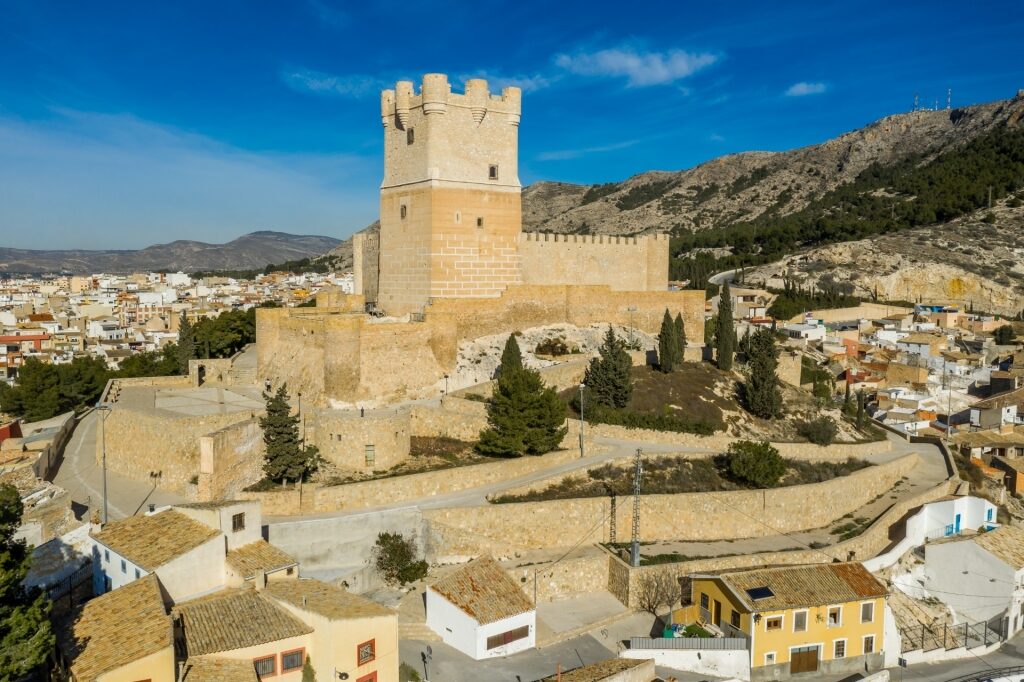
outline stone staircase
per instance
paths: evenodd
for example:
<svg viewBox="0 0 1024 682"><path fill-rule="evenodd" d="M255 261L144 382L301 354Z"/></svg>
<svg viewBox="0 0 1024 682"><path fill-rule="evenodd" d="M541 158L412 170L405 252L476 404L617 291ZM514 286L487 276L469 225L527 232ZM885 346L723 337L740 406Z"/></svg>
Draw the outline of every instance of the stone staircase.
<svg viewBox="0 0 1024 682"><path fill-rule="evenodd" d="M441 638L424 623L408 623L400 621L398 627L399 640L411 640L435 642L440 642Z"/></svg>
<svg viewBox="0 0 1024 682"><path fill-rule="evenodd" d="M398 608L398 632L400 640L413 640L437 642L441 641L441 637L428 627L425 622L426 615L423 595L425 587L423 583L417 583L414 589L403 597Z"/></svg>
<svg viewBox="0 0 1024 682"><path fill-rule="evenodd" d="M252 367L233 367L228 371L228 380L231 385L255 385L257 382L257 377L256 368Z"/></svg>

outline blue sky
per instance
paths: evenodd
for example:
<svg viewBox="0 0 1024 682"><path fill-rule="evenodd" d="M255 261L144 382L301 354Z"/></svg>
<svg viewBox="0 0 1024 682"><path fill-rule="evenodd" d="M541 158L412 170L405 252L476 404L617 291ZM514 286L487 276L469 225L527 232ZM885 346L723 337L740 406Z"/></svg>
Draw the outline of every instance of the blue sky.
<svg viewBox="0 0 1024 682"><path fill-rule="evenodd" d="M820 141L911 106L915 91L928 106L952 88L954 106L1009 97L1024 86L1024 16L1016 2L651 2L645 3L559 2L345 2L341 0L118 2L0 0L0 246L28 248L134 248L175 239L225 241L258 228L344 237L375 219L382 162L378 91L401 78L417 80L423 72L447 72L454 83L476 75L525 89L519 151L522 182L553 180L587 183L619 180L646 169L684 169L723 154L748 150L783 150Z"/></svg>

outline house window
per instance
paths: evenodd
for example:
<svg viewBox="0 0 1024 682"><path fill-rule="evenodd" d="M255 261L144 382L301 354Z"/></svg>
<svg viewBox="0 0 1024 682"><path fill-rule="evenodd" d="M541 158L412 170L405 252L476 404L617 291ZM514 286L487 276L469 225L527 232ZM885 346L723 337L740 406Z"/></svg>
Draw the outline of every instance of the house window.
<svg viewBox="0 0 1024 682"><path fill-rule="evenodd" d="M846 640L844 639L842 640L836 640L834 643L834 651L833 658L838 659L845 658L846 654Z"/></svg>
<svg viewBox="0 0 1024 682"><path fill-rule="evenodd" d="M529 634L529 626L524 626L496 635L487 638L487 649L490 650L510 643L522 639L527 638Z"/></svg>
<svg viewBox="0 0 1024 682"><path fill-rule="evenodd" d="M837 627L841 625L841 618L842 608L839 606L834 606L828 608L828 627Z"/></svg>
<svg viewBox="0 0 1024 682"><path fill-rule="evenodd" d="M774 665L776 661L776 652L767 652L764 657L765 665Z"/></svg>
<svg viewBox="0 0 1024 682"><path fill-rule="evenodd" d="M140 571L137 567L134 571L134 573L135 579L139 579L141 577L140 572Z"/></svg>
<svg viewBox="0 0 1024 682"><path fill-rule="evenodd" d="M807 630L807 610L799 611L794 612L794 619L793 632L803 632Z"/></svg>
<svg viewBox="0 0 1024 682"><path fill-rule="evenodd" d="M477 217L476 222L477 228L483 228L484 225L484 221L483 217Z"/></svg>
<svg viewBox="0 0 1024 682"><path fill-rule="evenodd" d="M766 631L777 631L782 629L783 623L783 616L774 616L765 619Z"/></svg>
<svg viewBox="0 0 1024 682"><path fill-rule="evenodd" d="M356 682L377 682L378 679L376 670L364 676L357 679Z"/></svg>
<svg viewBox="0 0 1024 682"><path fill-rule="evenodd" d="M864 637L863 642L863 652L865 655L873 653L875 649L874 646L874 635L869 635Z"/></svg>
<svg viewBox="0 0 1024 682"><path fill-rule="evenodd" d="M256 673L261 676L268 676L276 674L276 656L271 656L255 659L254 659L253 663Z"/></svg>
<svg viewBox="0 0 1024 682"><path fill-rule="evenodd" d="M404 220L407 216L407 206L403 204L403 205L400 206L400 218Z"/></svg>
<svg viewBox="0 0 1024 682"><path fill-rule="evenodd" d="M993 519L993 510L994 509L990 508L986 510L986 521L992 521Z"/></svg>
<svg viewBox="0 0 1024 682"><path fill-rule="evenodd" d="M700 608L707 610L709 609L709 596L705 593L700 593Z"/></svg>
<svg viewBox="0 0 1024 682"><path fill-rule="evenodd" d="M120 566L122 574L127 574L127 572L126 561L122 559L120 562Z"/></svg>
<svg viewBox="0 0 1024 682"><path fill-rule="evenodd" d="M366 664L375 660L375 640L373 639L357 645L357 660L359 666Z"/></svg>
<svg viewBox="0 0 1024 682"><path fill-rule="evenodd" d="M232 516L232 528L233 532L237 532L241 531L245 529L245 513L237 513Z"/></svg>
<svg viewBox="0 0 1024 682"><path fill-rule="evenodd" d="M370 467L374 466L375 462L375 444L366 444L364 450L365 466Z"/></svg>
<svg viewBox="0 0 1024 682"><path fill-rule="evenodd" d="M281 653L281 672L284 673L303 668L304 662L304 649L299 649L288 651Z"/></svg>
<svg viewBox="0 0 1024 682"><path fill-rule="evenodd" d="M871 602L861 603L861 623L869 623L873 622L874 605L875 604Z"/></svg>
<svg viewBox="0 0 1024 682"><path fill-rule="evenodd" d="M407 128L407 144L412 145L414 142L415 137L414 134L414 128Z"/></svg>
<svg viewBox="0 0 1024 682"><path fill-rule="evenodd" d="M740 629L740 614L736 610L732 610L730 620L730 624L735 628Z"/></svg>
<svg viewBox="0 0 1024 682"><path fill-rule="evenodd" d="M489 173L488 177L492 180L498 180L498 165L492 163L489 167Z"/></svg>
<svg viewBox="0 0 1024 682"><path fill-rule="evenodd" d="M104 549L104 558L105 562L109 563L110 559L110 557L109 550Z"/></svg>

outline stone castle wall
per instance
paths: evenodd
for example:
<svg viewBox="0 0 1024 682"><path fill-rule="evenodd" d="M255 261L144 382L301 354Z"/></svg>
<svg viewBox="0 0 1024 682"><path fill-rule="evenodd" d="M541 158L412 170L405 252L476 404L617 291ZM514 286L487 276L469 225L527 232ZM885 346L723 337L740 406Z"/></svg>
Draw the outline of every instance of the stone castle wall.
<svg viewBox="0 0 1024 682"><path fill-rule="evenodd" d="M353 288L355 293L364 296L366 301L375 303L378 299L379 279L380 237L378 232L371 233L357 233L352 236L353 258Z"/></svg>
<svg viewBox="0 0 1024 682"><path fill-rule="evenodd" d="M210 501L235 498L245 487L257 482L264 477L262 467L265 451L262 430L257 419L253 417L199 437L198 501Z"/></svg>
<svg viewBox="0 0 1024 682"><path fill-rule="evenodd" d="M410 424L410 411L406 409L368 411L362 417L358 410L316 410L307 420L307 439L316 445L321 456L340 469L361 472L384 471L409 458L411 429Z"/></svg>
<svg viewBox="0 0 1024 682"><path fill-rule="evenodd" d="M821 483L762 490L666 495L646 495L641 497L640 535L645 541L668 540L724 540L766 536L781 532L795 532L824 526L841 517L858 509L889 489L919 464L919 455L911 454L894 461ZM593 542L607 541L610 504L607 498L580 499L491 505L482 507L424 510L424 519L440 528L441 544L450 553L470 555L503 547L509 552L565 546L587 537ZM616 522L619 528L630 528L632 521L632 497L619 497ZM444 535L443 528L455 528L459 534ZM816 499L816 504L808 506L807 499ZM476 538L484 539L482 551Z"/></svg>
<svg viewBox="0 0 1024 682"><path fill-rule="evenodd" d="M669 239L667 235L658 234L646 236L566 235L543 233L521 233L519 240L523 284L563 284L606 285L615 291L667 291L668 285Z"/></svg>
<svg viewBox="0 0 1024 682"><path fill-rule="evenodd" d="M616 292L602 286L509 286L499 298L463 299L438 299L428 307L422 322L377 321L342 307L257 309L257 348L259 376L287 382L292 393L299 390L319 405L330 399L351 404L374 400L385 402L437 395L436 386L443 383L444 374L454 372L459 342L561 322L582 326L594 323L632 324L644 332L657 333L665 310L682 313L689 334L694 338L703 338L704 293L699 291Z"/></svg>

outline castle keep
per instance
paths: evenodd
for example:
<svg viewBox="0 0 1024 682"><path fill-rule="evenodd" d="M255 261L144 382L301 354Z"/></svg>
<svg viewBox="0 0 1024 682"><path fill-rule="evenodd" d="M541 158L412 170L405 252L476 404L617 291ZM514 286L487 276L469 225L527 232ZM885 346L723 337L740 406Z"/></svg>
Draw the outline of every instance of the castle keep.
<svg viewBox="0 0 1024 682"><path fill-rule="evenodd" d="M485 80L468 80L463 94L453 93L445 74L427 74L417 93L412 82L403 81L381 95L385 158L380 197L380 233L353 236L355 295L326 292L319 295L316 308L257 310L258 375L282 382L317 403L397 400L434 395L448 374L459 387L456 364L460 344L480 337L553 324L627 323L647 332L656 333L665 310L683 314L690 339L702 339L704 292L668 291L668 236L662 235L621 237L522 233L521 186L518 175L518 133L521 116L521 91L511 86L491 95ZM364 312L367 304L387 317L371 317Z"/></svg>
<svg viewBox="0 0 1024 682"><path fill-rule="evenodd" d="M362 236L354 242L358 291L389 316L420 312L435 299L498 298L510 285L600 284L622 291L663 291L667 288L668 240L663 234L647 237L596 237L522 232L521 187L518 175L518 130L521 117L521 92L511 86L492 96L485 80L468 80L463 94L452 93L445 74L427 74L417 95L411 82L403 81L381 95L385 158L381 196L379 241Z"/></svg>

